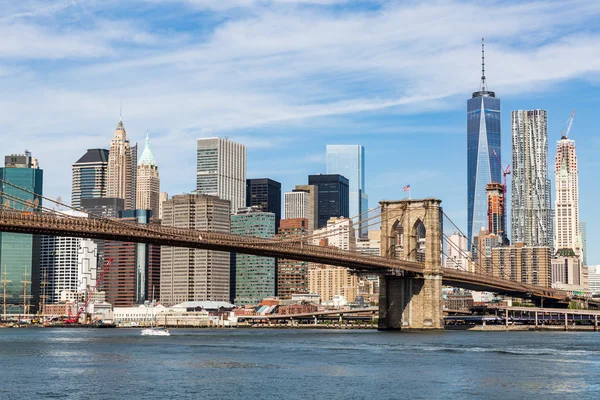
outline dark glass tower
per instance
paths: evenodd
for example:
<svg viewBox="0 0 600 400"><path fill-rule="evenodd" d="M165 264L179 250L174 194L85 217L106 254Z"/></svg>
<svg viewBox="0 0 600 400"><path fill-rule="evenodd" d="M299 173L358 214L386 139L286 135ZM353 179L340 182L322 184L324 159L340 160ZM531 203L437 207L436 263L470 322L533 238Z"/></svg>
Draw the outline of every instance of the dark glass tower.
<svg viewBox="0 0 600 400"><path fill-rule="evenodd" d="M487 208L488 204L486 189L486 185L493 182L501 183L501 126L500 99L496 98L494 92L487 90L484 65L484 44L482 39L482 73L480 90L472 94L472 98L467 101L467 171L468 203L468 239L470 240L469 249L473 243L473 239L483 227L487 227Z"/></svg>
<svg viewBox="0 0 600 400"><path fill-rule="evenodd" d="M76 208L81 208L81 199L96 198L106 197L107 185L107 171L109 150L104 149L88 149L86 153L77 162L72 165L72 194L71 205Z"/></svg>
<svg viewBox="0 0 600 400"><path fill-rule="evenodd" d="M270 212L275 214L276 232L279 227L281 216L281 183L267 178L261 179L246 179L246 206L249 207L257 206L264 212Z"/></svg>
<svg viewBox="0 0 600 400"><path fill-rule="evenodd" d="M349 180L343 176L338 174L330 174L326 175L309 175L309 185L315 185L318 189L318 229L327 225L327 221L332 217L344 217L349 218Z"/></svg>

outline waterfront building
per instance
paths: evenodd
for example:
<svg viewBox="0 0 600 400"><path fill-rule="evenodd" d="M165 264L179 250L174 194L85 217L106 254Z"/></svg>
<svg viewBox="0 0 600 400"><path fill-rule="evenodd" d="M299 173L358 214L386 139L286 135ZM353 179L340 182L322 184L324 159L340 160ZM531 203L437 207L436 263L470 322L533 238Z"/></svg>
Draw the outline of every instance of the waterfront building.
<svg viewBox="0 0 600 400"><path fill-rule="evenodd" d="M356 242L354 225L351 219L338 217L331 217L327 222L326 226L320 229L314 230L314 236L312 240L314 245L323 245L325 239L325 246L335 247L336 248L349 251L356 251Z"/></svg>
<svg viewBox="0 0 600 400"><path fill-rule="evenodd" d="M231 207L231 213L235 213L238 209L246 206L246 146L229 140L225 138L202 138L197 140L197 175L196 190L197 194L217 196L222 199L230 201Z"/></svg>
<svg viewBox="0 0 600 400"><path fill-rule="evenodd" d="M325 227L328 220L332 217L350 217L349 212L349 182L347 178L338 174L320 175L309 175L309 180L308 184L316 186L318 190L318 204L317 208L318 216L318 223L315 229Z"/></svg>
<svg viewBox="0 0 600 400"><path fill-rule="evenodd" d="M511 213L511 227L512 243L521 242L534 247L543 246L553 247L553 222L551 206L550 180L548 178L548 167L547 158L548 148L547 125L547 111L539 110L523 110L513 111L511 115L512 127L512 153L513 157L512 170Z"/></svg>
<svg viewBox="0 0 600 400"><path fill-rule="evenodd" d="M281 299L291 299L293 295L300 294L309 294L308 281L308 275L309 263L305 261L292 260L288 259L277 259L277 296ZM308 219L304 218L294 218L290 219L282 219L278 232L278 238L284 240L301 239L310 233L308 226Z"/></svg>
<svg viewBox="0 0 600 400"><path fill-rule="evenodd" d="M1 303L2 314L19 314L35 312L39 303L40 287L40 235L21 234L0 232L0 280L6 288L6 310ZM0 182L0 207L21 210L25 212L41 212L43 180L43 170L39 168L38 160L27 151L24 155L9 155L5 157L4 167L0 169L0 179L30 192L25 192L10 185Z"/></svg>
<svg viewBox="0 0 600 400"><path fill-rule="evenodd" d="M171 305L188 301L229 301L230 293L230 253L208 250L179 248L163 246L161 250L160 299L163 304ZM183 194L174 196L163 202L163 214L162 225L171 227L193 229L204 231L223 233L230 233L230 201L214 196L195 194Z"/></svg>
<svg viewBox="0 0 600 400"><path fill-rule="evenodd" d="M505 191L505 187L504 184L496 183L494 182L487 185L486 190L488 198L488 209L487 213L488 219L488 223L487 228L489 232L498 236L501 238L501 244L508 245L508 241L506 227Z"/></svg>
<svg viewBox="0 0 600 400"><path fill-rule="evenodd" d="M41 235L40 273L42 304L53 304L60 300L62 292L78 292L82 293L94 287L96 281L97 263L97 245L93 240L73 237L62 237ZM60 212L68 216L86 218L87 214L82 212L70 210Z"/></svg>
<svg viewBox="0 0 600 400"><path fill-rule="evenodd" d="M246 179L246 207L258 207L264 212L270 212L275 214L276 232L279 227L281 218L281 183L267 178L263 178L259 179Z"/></svg>
<svg viewBox="0 0 600 400"><path fill-rule="evenodd" d="M467 236L471 244L482 227L487 227L487 200L486 185L493 182L501 182L501 166L499 160L501 160L501 114L500 99L496 97L495 92L488 90L485 72L483 38L482 40L482 72L480 90L473 93L471 99L467 100L467 169L468 229Z"/></svg>
<svg viewBox="0 0 600 400"><path fill-rule="evenodd" d="M303 191L293 191L284 193L284 219L295 219L300 218L311 219L311 194L307 192Z"/></svg>
<svg viewBox="0 0 600 400"><path fill-rule="evenodd" d="M468 252L468 243L467 238L458 232L455 232L448 237L448 242L446 252L447 256L445 262L445 268L466 271L470 271L470 260Z"/></svg>
<svg viewBox="0 0 600 400"><path fill-rule="evenodd" d="M160 192L159 199L159 219L162 220L163 218L163 202L167 201L169 198L168 193L166 192Z"/></svg>
<svg viewBox="0 0 600 400"><path fill-rule="evenodd" d="M309 288L310 292L320 295L321 301L333 301L335 296L343 296L349 302L354 302L358 292L358 279L356 275L351 273L348 269L329 265L314 264L309 271Z"/></svg>
<svg viewBox="0 0 600 400"><path fill-rule="evenodd" d="M125 209L131 210L136 208L136 183L137 145L131 146L130 142L127 138L127 134L122 121L120 120L111 139L109 153L107 171L107 186L106 197L117 198L121 198L125 200Z"/></svg>
<svg viewBox="0 0 600 400"><path fill-rule="evenodd" d="M146 137L145 147L137 164L136 187L136 208L146 210L152 210L152 215L159 216L160 211L159 207L160 201L160 179L158 166L150 149L148 133Z"/></svg>
<svg viewBox="0 0 600 400"><path fill-rule="evenodd" d="M78 209L81 207L81 199L86 198L99 198L107 196L107 171L108 167L109 149L88 149L86 153L72 165L72 185L71 206Z"/></svg>
<svg viewBox="0 0 600 400"><path fill-rule="evenodd" d="M275 258L236 253L234 257L234 266L232 274L235 278L234 292L231 296L235 305L257 305L265 298L275 296L276 278ZM275 213L264 212L258 207L240 208L236 214L231 216L231 233L236 235L263 238L273 238L275 234Z"/></svg>
<svg viewBox="0 0 600 400"><path fill-rule="evenodd" d="M137 304L142 304L147 300L152 300L153 291L155 300L160 292L160 246L143 243L120 242L107 240L104 245L105 260L113 259L112 264L107 270L102 286L106 294L106 301L116 307L128 307ZM119 213L119 221L128 223L153 224L152 210L124 210Z"/></svg>
<svg viewBox="0 0 600 400"><path fill-rule="evenodd" d="M364 221L368 218L368 197L365 190L365 151L363 146L359 145L326 145L326 173L329 175L334 174L338 174L348 178L349 186L349 215L358 228L358 237L366 238L368 235L368 223Z"/></svg>
<svg viewBox="0 0 600 400"><path fill-rule="evenodd" d="M493 276L507 277L516 282L546 287L551 287L551 248L547 246L527 246L520 241L509 246L496 247L491 249L493 272Z"/></svg>
<svg viewBox="0 0 600 400"><path fill-rule="evenodd" d="M309 205L308 214L306 217L308 221L308 228L310 232L311 232L318 228L319 219L318 208L318 187L314 185L296 185L292 192L304 192L309 194Z"/></svg>
<svg viewBox="0 0 600 400"><path fill-rule="evenodd" d="M584 266L581 258L575 253L573 249L565 248L557 250L551 263L552 267L552 287L558 289L573 292L584 292L586 291L584 275L587 271L584 270Z"/></svg>

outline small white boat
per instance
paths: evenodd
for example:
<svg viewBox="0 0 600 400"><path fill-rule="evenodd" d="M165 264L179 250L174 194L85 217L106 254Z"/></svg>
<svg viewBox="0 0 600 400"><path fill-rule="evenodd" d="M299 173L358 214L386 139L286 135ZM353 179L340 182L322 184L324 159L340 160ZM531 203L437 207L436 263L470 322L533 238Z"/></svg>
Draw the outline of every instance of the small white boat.
<svg viewBox="0 0 600 400"><path fill-rule="evenodd" d="M170 336L170 334L169 330L162 328L164 329L152 327L148 328L142 329L141 334L143 336Z"/></svg>

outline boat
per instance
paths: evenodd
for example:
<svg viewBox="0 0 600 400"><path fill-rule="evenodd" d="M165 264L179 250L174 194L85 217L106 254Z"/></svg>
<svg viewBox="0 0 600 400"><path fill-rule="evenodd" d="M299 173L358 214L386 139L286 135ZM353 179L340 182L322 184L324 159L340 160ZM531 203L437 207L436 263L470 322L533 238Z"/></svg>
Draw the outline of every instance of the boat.
<svg viewBox="0 0 600 400"><path fill-rule="evenodd" d="M166 327L160 328L156 326L156 315L153 311L152 319L150 320L150 324L151 324L149 328L145 328L141 330L141 336L170 336L170 332ZM147 305L147 310L146 315L147 317L150 308L154 308L155 304L154 298L151 303ZM154 297L154 287L153 289L153 293L152 297Z"/></svg>

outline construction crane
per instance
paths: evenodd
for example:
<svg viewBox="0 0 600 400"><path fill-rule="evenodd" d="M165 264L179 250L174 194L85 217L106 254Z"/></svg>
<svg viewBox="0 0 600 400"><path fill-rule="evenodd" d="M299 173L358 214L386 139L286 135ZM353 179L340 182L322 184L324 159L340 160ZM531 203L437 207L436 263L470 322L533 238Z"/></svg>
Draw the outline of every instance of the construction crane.
<svg viewBox="0 0 600 400"><path fill-rule="evenodd" d="M503 167L500 159L497 154L495 150L492 151L495 156L502 171L503 177L503 184L504 192L506 195L507 189L507 175L511 175L511 169L510 164L507 164L506 168Z"/></svg>
<svg viewBox="0 0 600 400"><path fill-rule="evenodd" d="M110 258L104 266L96 280L96 283L92 289L88 293L87 297L84 302L84 303L78 310L77 314L74 316L69 315L69 318L64 321L67 324L78 324L82 313L86 310L93 296L102 282L111 264L112 264L113 258Z"/></svg>
<svg viewBox="0 0 600 400"><path fill-rule="evenodd" d="M568 139L576 111L576 109L574 109L570 117L566 123L565 124L567 127L565 132L564 133L561 129L561 139Z"/></svg>

